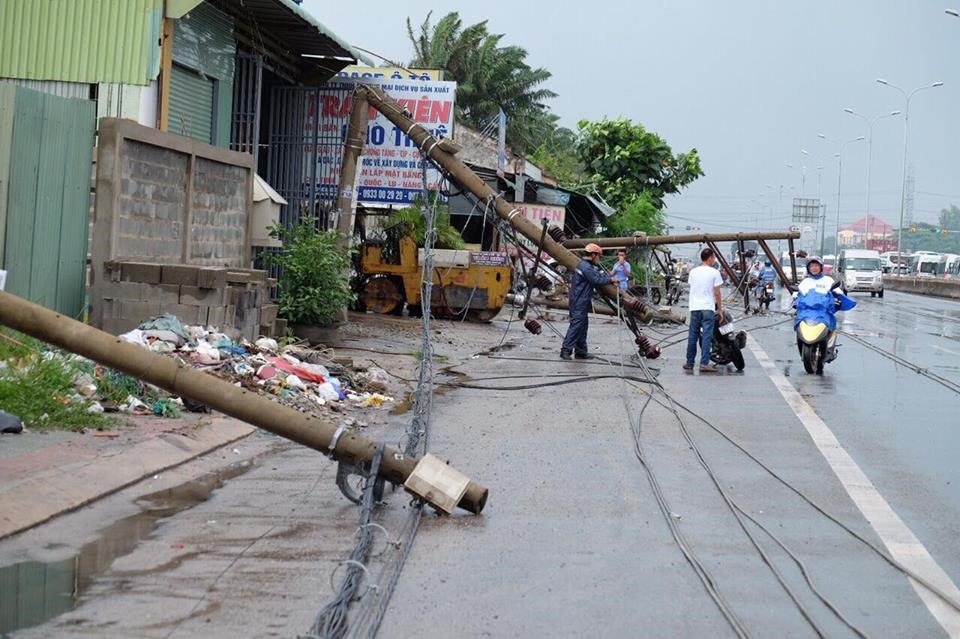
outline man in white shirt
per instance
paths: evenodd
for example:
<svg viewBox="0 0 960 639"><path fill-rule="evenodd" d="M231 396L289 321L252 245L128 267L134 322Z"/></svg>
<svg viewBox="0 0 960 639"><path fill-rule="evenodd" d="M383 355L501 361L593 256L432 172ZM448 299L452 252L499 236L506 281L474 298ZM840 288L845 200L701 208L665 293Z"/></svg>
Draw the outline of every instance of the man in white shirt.
<svg viewBox="0 0 960 639"><path fill-rule="evenodd" d="M683 369L689 371L693 370L698 343L701 351L699 369L701 373L712 373L717 371L716 366L711 363L709 357L711 349L712 335L717 313L722 312L722 305L720 288L722 284L722 277L714 265L716 258L713 249L705 248L700 253L701 265L692 269L688 276L689 294L689 307L690 311L686 360Z"/></svg>

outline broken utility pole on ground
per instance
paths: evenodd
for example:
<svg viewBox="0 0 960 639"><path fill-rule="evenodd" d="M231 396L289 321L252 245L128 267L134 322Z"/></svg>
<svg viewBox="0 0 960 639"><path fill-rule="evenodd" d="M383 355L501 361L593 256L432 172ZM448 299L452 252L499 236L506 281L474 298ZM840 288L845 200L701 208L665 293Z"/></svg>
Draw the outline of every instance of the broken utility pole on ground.
<svg viewBox="0 0 960 639"><path fill-rule="evenodd" d="M799 231L773 231L771 232L749 232L706 234L690 234L655 236L649 236L639 233L632 236L607 238L580 238L564 241L563 246L569 249L576 249L585 247L587 243L595 243L603 248L616 248L669 245L674 244L703 243L713 249L722 268L731 282L739 288L746 281L748 271L744 259L744 241L757 241L775 269L782 284L787 290L795 291L797 282L793 241L801 236ZM768 240L788 240L793 277L789 279L783 270L779 260L767 243ZM726 241L738 242L740 249L741 274L739 278L716 243ZM744 290L744 304L749 310L749 294Z"/></svg>
<svg viewBox="0 0 960 639"><path fill-rule="evenodd" d="M378 445L374 442L354 434L324 418L306 415L167 357L155 353L8 293L0 291L0 323L26 334L125 373L177 395L191 399L228 415L329 455L338 462L368 468ZM403 485L411 476L419 474L418 459L406 456L395 448L386 447L379 468L379 476L396 485ZM479 514L485 505L488 489L470 480L456 505L474 514ZM418 495L433 504L429 495Z"/></svg>

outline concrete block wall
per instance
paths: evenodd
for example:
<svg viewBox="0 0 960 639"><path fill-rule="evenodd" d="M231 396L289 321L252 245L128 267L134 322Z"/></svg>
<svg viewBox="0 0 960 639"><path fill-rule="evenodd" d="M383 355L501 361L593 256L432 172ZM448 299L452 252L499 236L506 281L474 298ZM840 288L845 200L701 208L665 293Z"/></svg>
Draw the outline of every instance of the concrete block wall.
<svg viewBox="0 0 960 639"><path fill-rule="evenodd" d="M181 262L188 181L188 156L171 150L131 140L122 156L118 205L114 211L116 221L113 257L119 260L141 260L165 263Z"/></svg>
<svg viewBox="0 0 960 639"><path fill-rule="evenodd" d="M251 265L250 227L254 171L252 155L222 149L192 139L138 125L132 121L105 118L101 121L97 158L95 215L91 243L91 324L103 328L106 320L127 319L104 287L117 275L105 266L123 261L132 269L122 281L181 287L221 288L228 282L199 280L203 277L223 279L223 275L200 275L196 266L243 269ZM193 300L185 305L171 288L154 287L150 301L200 308ZM126 305L127 310L146 309L146 305ZM177 310L191 316L185 307Z"/></svg>
<svg viewBox="0 0 960 639"><path fill-rule="evenodd" d="M269 278L266 270L209 268L176 264L165 265L135 262L111 262L106 265L108 277L101 287L103 298L103 330L116 334L131 330L152 317L165 313L174 314L183 324L211 326L220 330L234 328L247 340L252 341L261 335L283 337L286 332L286 321L277 317L277 306L270 303L271 292L277 282Z"/></svg>
<svg viewBox="0 0 960 639"><path fill-rule="evenodd" d="M246 172L244 168L197 158L193 182L193 201L190 231L190 251L191 263L213 265L233 263L247 254L247 241L248 206L245 184Z"/></svg>

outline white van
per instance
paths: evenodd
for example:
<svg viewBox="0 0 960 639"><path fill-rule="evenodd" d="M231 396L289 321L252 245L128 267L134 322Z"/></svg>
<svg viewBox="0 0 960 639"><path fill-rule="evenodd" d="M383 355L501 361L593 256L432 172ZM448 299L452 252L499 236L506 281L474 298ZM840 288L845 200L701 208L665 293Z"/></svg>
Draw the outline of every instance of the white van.
<svg viewBox="0 0 960 639"><path fill-rule="evenodd" d="M883 276L879 252L875 250L851 249L841 250L837 263L835 274L835 278L841 281L846 291L850 292L859 291L869 291L872 297L876 296L883 297L884 291Z"/></svg>
<svg viewBox="0 0 960 639"><path fill-rule="evenodd" d="M930 251L919 251L911 257L909 264L909 274L913 276L928 277L934 277L944 275L947 263L947 258L942 254Z"/></svg>

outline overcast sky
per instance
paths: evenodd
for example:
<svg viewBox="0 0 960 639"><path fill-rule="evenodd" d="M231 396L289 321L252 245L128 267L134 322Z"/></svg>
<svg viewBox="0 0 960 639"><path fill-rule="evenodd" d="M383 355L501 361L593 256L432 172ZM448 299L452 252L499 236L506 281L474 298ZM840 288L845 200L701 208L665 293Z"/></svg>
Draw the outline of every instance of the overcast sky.
<svg viewBox="0 0 960 639"><path fill-rule="evenodd" d="M818 165L822 165L821 194L828 207L828 234L832 235L837 209L837 148L816 138L818 133L846 141L868 133L865 122L842 111L848 106L870 117L905 107L901 93L875 82L881 77L908 90L942 80L946 86L918 93L910 105L909 159L915 174L915 220L935 222L940 209L960 200L955 150L960 142L960 20L943 12L947 8L960 8L960 0L808 1L804 2L685 0L554 3L489 0L483 3L443 4L413 0L400 3L340 3L306 0L303 5L344 40L405 63L413 56L404 21L408 15L417 26L431 9L435 18L457 9L466 24L488 19L490 31L505 34L504 42L526 47L530 66L543 66L554 74L547 86L560 95L549 104L565 125L574 128L578 120L624 116L663 136L676 152L697 147L706 176L668 203L669 222L682 232L688 224L709 231L781 228L790 225L790 199L801 194L801 165L806 165L805 196L817 197ZM895 225L899 218L904 120L902 116L880 120L873 128L871 211ZM844 147L840 223L848 224L866 213L867 142L855 142Z"/></svg>

